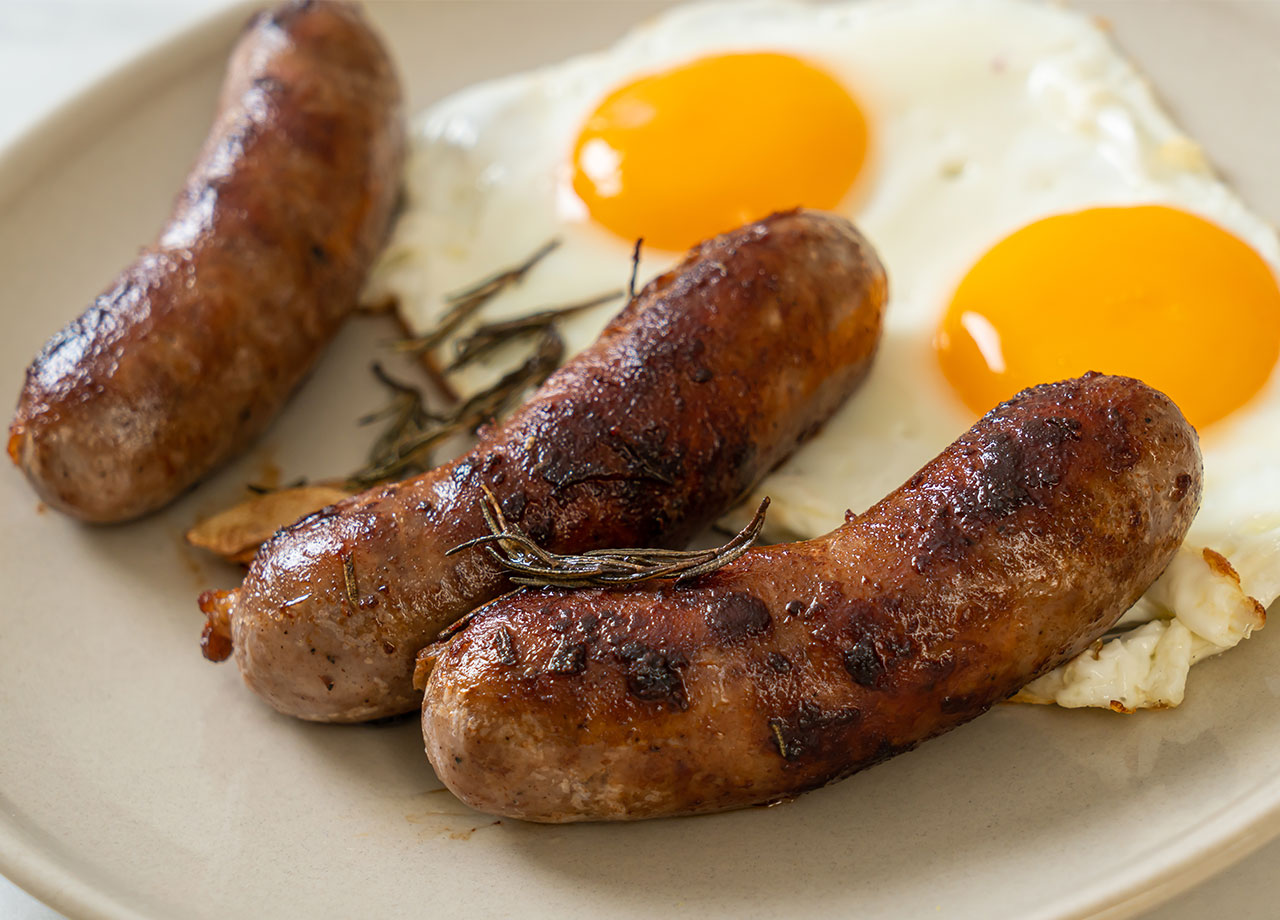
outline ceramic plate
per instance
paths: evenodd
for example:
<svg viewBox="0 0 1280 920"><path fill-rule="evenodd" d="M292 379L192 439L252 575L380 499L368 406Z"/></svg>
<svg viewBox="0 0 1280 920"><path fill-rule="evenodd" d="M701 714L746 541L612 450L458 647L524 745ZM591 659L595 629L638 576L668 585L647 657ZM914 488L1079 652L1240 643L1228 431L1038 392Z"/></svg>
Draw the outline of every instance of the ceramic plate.
<svg viewBox="0 0 1280 920"><path fill-rule="evenodd" d="M813 917L850 914L883 918L1122 917L1151 906L1241 856L1280 829L1280 699L1271 629L1238 650L1195 669L1187 703L1180 710L1129 717L1007 706L917 751L783 807L628 826L542 827L495 819L470 811L441 789L423 756L415 720L359 727L320 727L277 716L244 690L234 667L209 665L199 657L197 592L234 583L236 572L185 550L180 535L193 521L238 496L244 483L273 475L331 474L355 467L367 441L353 421L381 401L365 367L390 330L370 319L353 322L290 409L248 457L161 515L123 528L85 528L41 508L16 470L0 471L0 564L7 593L0 645L0 871L73 918L472 917ZM155 231L206 129L227 51L245 14L242 9L215 19L157 49L47 120L0 159L0 383L16 394L25 365L50 333L76 314ZM1272 180L1280 136L1280 7L1263 3L1095 4L1183 122L1259 212L1280 216L1280 185ZM373 3L369 10L398 54L414 108L475 80L604 45L662 3L532 3Z"/></svg>

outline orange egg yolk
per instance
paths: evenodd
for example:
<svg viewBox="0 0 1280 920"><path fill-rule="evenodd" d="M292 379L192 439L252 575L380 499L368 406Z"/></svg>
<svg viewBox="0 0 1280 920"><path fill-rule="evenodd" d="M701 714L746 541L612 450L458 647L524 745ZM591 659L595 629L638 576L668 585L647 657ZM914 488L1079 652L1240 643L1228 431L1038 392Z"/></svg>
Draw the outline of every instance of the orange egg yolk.
<svg viewBox="0 0 1280 920"><path fill-rule="evenodd" d="M1099 208L1054 216L1024 227L998 243L975 264L959 286L937 332L934 344L946 378L970 409L981 414L1027 386L1075 376L1089 370L1136 377L1168 394L1197 428L1219 420L1246 403L1265 384L1280 353L1280 289L1273 271L1251 247L1216 225L1183 211L1161 206Z"/></svg>
<svg viewBox="0 0 1280 920"><path fill-rule="evenodd" d="M775 211L800 206L833 210L848 194L867 154L867 124L860 107L839 82L815 66L779 53L742 53L703 58L672 70L644 77L613 91L589 116L577 140L573 156L573 188L594 220L628 242L643 237L647 244L669 250L683 250L704 239Z"/></svg>

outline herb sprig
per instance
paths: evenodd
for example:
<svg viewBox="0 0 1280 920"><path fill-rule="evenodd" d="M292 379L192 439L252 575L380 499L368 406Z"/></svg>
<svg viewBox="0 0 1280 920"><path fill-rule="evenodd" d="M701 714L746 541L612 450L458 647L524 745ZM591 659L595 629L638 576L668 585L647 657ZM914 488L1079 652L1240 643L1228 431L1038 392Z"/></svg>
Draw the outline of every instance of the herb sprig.
<svg viewBox="0 0 1280 920"><path fill-rule="evenodd" d="M522 585L571 588L631 585L655 579L673 579L680 583L714 571L739 558L757 541L765 520L769 499L763 499L751 521L729 541L718 547L700 550L676 550L645 548L604 549L578 554L558 554L544 549L525 533L507 521L498 501L486 486L482 510L490 533L465 542L449 550L445 555L452 555L474 547L483 547L500 566L507 571L512 582Z"/></svg>
<svg viewBox="0 0 1280 920"><path fill-rule="evenodd" d="M542 309L513 319L483 324L455 342L455 357L442 373L451 374L507 343L534 337L532 351L517 365L487 387L441 411L431 411L421 389L392 377L377 362L371 367L376 378L394 394L390 405L361 419L361 425L390 419L370 450L367 463L345 480L354 489L362 489L385 481L407 477L430 469L433 450L449 438L472 430L513 407L526 391L541 384L564 360L566 346L555 325L564 318L622 297L626 291L619 288L576 303ZM425 356L443 343L498 294L521 282L533 268L560 245L559 239L552 239L523 261L446 298L448 308L433 327L421 336L400 341L396 346L399 351Z"/></svg>

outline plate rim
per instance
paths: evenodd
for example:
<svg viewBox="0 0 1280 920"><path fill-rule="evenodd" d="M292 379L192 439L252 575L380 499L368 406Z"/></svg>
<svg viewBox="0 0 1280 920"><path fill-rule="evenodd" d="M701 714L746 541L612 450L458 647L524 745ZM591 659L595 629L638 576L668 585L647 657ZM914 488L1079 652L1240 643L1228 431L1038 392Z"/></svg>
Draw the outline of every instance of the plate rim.
<svg viewBox="0 0 1280 920"><path fill-rule="evenodd" d="M150 90L165 79L189 70L194 59L230 42L261 4L255 0L231 0L229 5L204 14L167 37L160 38L47 111L0 148L0 208L5 207L43 174L59 170L68 147L126 108L145 103ZM1075 895L1027 915L1026 920L1122 920L1155 908L1235 864L1280 835L1280 770L1270 779L1203 821L1190 836L1174 839L1141 855L1125 872L1132 880L1118 881L1113 874L1077 890ZM85 880L49 848L35 841L16 813L0 810L0 874L43 903L74 920L166 920L120 900L114 894ZM359 0L370 7L396 4L403 0ZM439 0L410 0L426 7Z"/></svg>
<svg viewBox="0 0 1280 920"><path fill-rule="evenodd" d="M144 99L146 93L160 78L185 71L196 55L209 52L220 42L228 41L247 24L247 20L260 5L256 0L230 0L229 5L206 12L167 37L162 37L110 69L99 79L75 92L45 112L0 148L0 208L6 206L44 173L57 170L66 147L79 137L92 134L96 127L111 120L118 112Z"/></svg>
<svg viewBox="0 0 1280 920"><path fill-rule="evenodd" d="M147 91L165 78L185 72L199 56L233 40L258 5L254 0L234 0L227 6L209 11L172 33L143 48L44 113L0 148L0 209L5 208L45 173L58 171L70 146L124 109L145 101ZM49 848L34 841L18 815L7 810L0 812L0 874L45 905L74 920L164 920L120 901L116 896L86 881ZM0 792L0 803L8 798Z"/></svg>

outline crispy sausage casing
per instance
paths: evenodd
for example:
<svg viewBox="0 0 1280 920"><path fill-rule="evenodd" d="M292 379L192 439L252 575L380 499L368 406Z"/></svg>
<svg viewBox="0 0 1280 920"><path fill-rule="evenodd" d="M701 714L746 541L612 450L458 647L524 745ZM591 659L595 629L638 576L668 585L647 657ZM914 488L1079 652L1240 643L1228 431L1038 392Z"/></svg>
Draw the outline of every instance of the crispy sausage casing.
<svg viewBox="0 0 1280 920"><path fill-rule="evenodd" d="M320 1L286 5L253 21L234 51L215 123L160 236L84 313L51 339L29 368L10 432L9 451L45 502L86 521L115 523L161 507L245 447L269 423L355 305L360 285L386 232L398 187L404 140L398 80L384 48L357 11L348 5Z"/></svg>
<svg viewBox="0 0 1280 920"><path fill-rule="evenodd" d="M314 720L356 721L413 710L421 702L411 683L416 653L457 618L512 587L484 552L445 557L446 551L488 531L482 516L483 486L492 490L508 518L546 547L566 553L617 545L680 545L726 510L823 423L865 375L878 341L887 282L874 252L846 220L813 212L790 212L773 216L702 244L672 271L654 280L610 323L598 341L553 375L505 425L485 430L470 454L417 478L363 494L286 529L261 549L238 593L204 601L212 619L205 635L216 647L229 617L232 644L246 683L282 712Z"/></svg>
<svg viewBox="0 0 1280 920"><path fill-rule="evenodd" d="M716 811L793 795L852 774L977 716L1030 680L1086 648L1130 606L1168 563L1198 507L1201 467L1196 434L1167 397L1132 379L1093 375L1026 391L993 411L892 495L824 538L758 549L687 587L656 585L623 590L527 591L489 604L437 653L422 707L427 753L441 780L470 806L494 814L548 822L642 818Z"/></svg>

